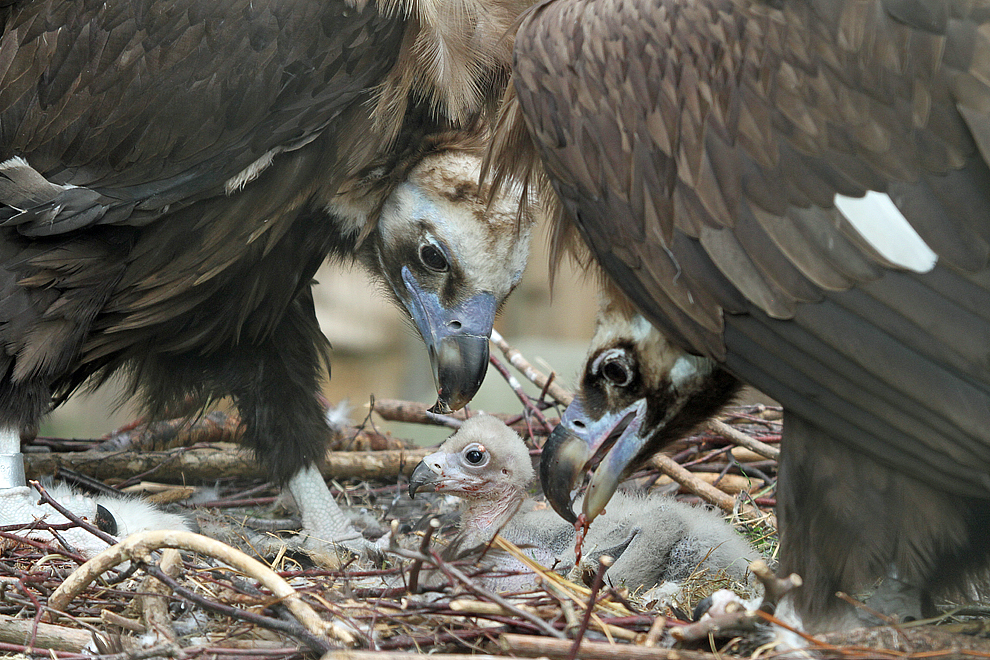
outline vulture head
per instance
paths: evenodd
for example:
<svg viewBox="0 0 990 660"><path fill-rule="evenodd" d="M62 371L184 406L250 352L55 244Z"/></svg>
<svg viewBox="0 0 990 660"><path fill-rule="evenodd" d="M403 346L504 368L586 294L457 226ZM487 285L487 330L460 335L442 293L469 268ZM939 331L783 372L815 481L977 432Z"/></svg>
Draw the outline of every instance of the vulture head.
<svg viewBox="0 0 990 660"><path fill-rule="evenodd" d="M395 299L408 313L427 346L438 396L435 412L445 413L462 408L479 389L488 366L488 344L495 317L501 305L521 279L527 261L532 220L526 216L520 222L517 210L519 188L498 195L488 204L486 194L479 187L481 156L468 150L448 150L424 157L384 201L377 226L362 257L372 272L382 275Z"/></svg>
<svg viewBox="0 0 990 660"><path fill-rule="evenodd" d="M583 503L583 513L589 521L600 514L623 478L669 442L677 439L725 405L739 389L740 383L710 359L689 354L670 342L626 302L617 298L603 300L595 333L582 373L579 392L567 408L543 449L540 470L544 492L556 511L572 523L577 519L572 509L572 491L588 468L600 461L591 478Z"/></svg>

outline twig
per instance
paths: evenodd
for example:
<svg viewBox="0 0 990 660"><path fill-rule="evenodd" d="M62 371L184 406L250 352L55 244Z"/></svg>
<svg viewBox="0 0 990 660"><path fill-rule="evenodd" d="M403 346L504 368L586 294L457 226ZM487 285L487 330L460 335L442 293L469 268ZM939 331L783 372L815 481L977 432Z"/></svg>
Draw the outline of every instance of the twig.
<svg viewBox="0 0 990 660"><path fill-rule="evenodd" d="M428 527L425 532L421 541L419 550L421 555L427 556L431 540L433 536L440 526L440 521L436 518L431 518L428 523ZM417 593L419 576L423 561L419 559L415 559L410 567L409 576L408 589L410 593Z"/></svg>
<svg viewBox="0 0 990 660"><path fill-rule="evenodd" d="M652 459L653 464L665 474L707 502L716 506L729 513L733 512L735 508L735 499L717 488L708 484L664 454L656 454ZM740 508L744 516L754 519L766 518L766 514L751 505L747 504Z"/></svg>
<svg viewBox="0 0 990 660"><path fill-rule="evenodd" d="M116 543L117 539L76 515L63 506L49 495L44 487L37 481L32 480L28 483L41 495L41 500L51 506L59 513L66 518L84 529L109 545Z"/></svg>
<svg viewBox="0 0 990 660"><path fill-rule="evenodd" d="M706 424L707 428L718 435L729 440L737 445L745 447L769 459L779 460L780 449L762 442L718 419L711 419Z"/></svg>
<svg viewBox="0 0 990 660"><path fill-rule="evenodd" d="M156 636L159 641L176 643L177 637L168 613L167 596L171 594L171 590L166 585L155 578L149 576L144 579L139 589L143 593L138 598L138 605L145 623L145 632ZM178 576L182 567L181 558L177 550L169 548L163 551L159 564L159 569L165 574L173 578Z"/></svg>
<svg viewBox="0 0 990 660"><path fill-rule="evenodd" d="M327 635L346 644L351 644L355 641L352 634L334 623L323 621L289 584L270 568L245 554L218 541L190 532L166 530L157 530L135 534L102 552L75 571L53 592L49 600L49 608L62 612L71 600L102 573L125 561L139 561L147 565L151 563L151 552L163 548L173 548L191 551L217 559L256 580L275 594L310 632L316 635ZM159 580L167 577L157 571ZM154 568L146 565L146 570Z"/></svg>
<svg viewBox="0 0 990 660"><path fill-rule="evenodd" d="M604 575L606 571L613 563L612 557L603 554L599 559L599 564L591 589L585 611L578 629L575 635L573 646L568 660L575 660L578 655L582 641L586 632L593 612L596 604L598 594L604 581Z"/></svg>
<svg viewBox="0 0 990 660"><path fill-rule="evenodd" d="M693 651L639 646L631 644L614 644L602 642L582 641L576 657L580 660L614 660L619 657L628 660L721 660L720 656L708 653ZM527 657L538 657L545 656L554 660L564 660L570 657L573 645L573 641L507 633L499 636L499 646L506 652L512 655Z"/></svg>
<svg viewBox="0 0 990 660"><path fill-rule="evenodd" d="M218 443L208 447L183 448L159 452L106 452L92 451L68 453L25 454L25 468L28 476L35 477L52 473L64 465L82 471L98 479L119 478L120 474L153 473L158 481L184 483L191 481L210 481L221 478L265 478L265 472L249 452L236 445ZM321 468L324 477L342 479L351 478L367 480L378 479L393 479L400 474L410 475L416 464L430 452L419 449L359 452L329 451Z"/></svg>
<svg viewBox="0 0 990 660"><path fill-rule="evenodd" d="M493 329L491 337L491 342L500 349L507 360L516 369L528 380L543 390L561 405L566 406L574 399L573 395L564 388L552 382L550 377L544 374L529 363L518 350L509 345L497 331Z"/></svg>
<svg viewBox="0 0 990 660"><path fill-rule="evenodd" d="M429 555L424 555L395 546L389 548L389 552L408 559L419 559L431 564L450 578L455 579L475 594L498 604L515 615L524 619L535 626L546 634L555 637L564 638L563 634L550 626L543 620L515 606L499 595L477 584L457 568L443 561L435 551L431 551Z"/></svg>
<svg viewBox="0 0 990 660"><path fill-rule="evenodd" d="M35 634L35 639L28 646L33 647L63 651L80 652L92 639L89 632L63 626L44 623L38 623L36 630L32 619L17 619L0 615L0 641L11 643L24 643Z"/></svg>
<svg viewBox="0 0 990 660"><path fill-rule="evenodd" d="M519 382L495 356L490 356L489 361L492 366L501 374L506 381L526 410L530 414L537 419L543 428L545 433L549 433L553 431L553 426L549 424L541 412L536 406L533 401L525 392ZM527 428L531 437L532 435L532 429Z"/></svg>
<svg viewBox="0 0 990 660"><path fill-rule="evenodd" d="M342 650L329 652L320 660L423 660L424 655L420 653L404 651L371 651ZM499 656L481 654L449 654L443 653L441 657L445 660L505 660Z"/></svg>

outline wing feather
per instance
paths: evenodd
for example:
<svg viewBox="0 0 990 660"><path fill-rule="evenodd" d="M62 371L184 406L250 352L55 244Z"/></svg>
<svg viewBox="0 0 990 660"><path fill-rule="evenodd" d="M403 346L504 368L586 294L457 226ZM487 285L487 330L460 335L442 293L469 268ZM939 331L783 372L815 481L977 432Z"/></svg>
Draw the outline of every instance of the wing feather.
<svg viewBox="0 0 990 660"><path fill-rule="evenodd" d="M980 4L913 0L782 0L774 4L733 0L547 0L524 17L516 42L515 96L566 212L561 223L573 223L606 273L661 330L693 351L709 354L807 420L834 425L834 433L925 480L958 477L956 492L986 497L990 455L990 324L987 319L990 203L990 17ZM879 239L862 234L835 204L836 195L859 197L869 191L885 193L938 259L929 273L912 272L892 261L875 241L904 241L892 227ZM617 53L641 53L632 64Z"/></svg>

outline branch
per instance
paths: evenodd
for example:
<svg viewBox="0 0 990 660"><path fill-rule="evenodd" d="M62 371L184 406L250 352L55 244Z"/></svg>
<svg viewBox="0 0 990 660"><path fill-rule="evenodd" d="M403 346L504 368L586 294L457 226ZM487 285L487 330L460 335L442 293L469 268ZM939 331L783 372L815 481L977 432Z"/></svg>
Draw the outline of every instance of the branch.
<svg viewBox="0 0 990 660"><path fill-rule="evenodd" d="M779 460L780 449L764 443L748 435L717 419L713 419L708 421L706 425L709 430L735 444L746 448L766 458L774 460Z"/></svg>
<svg viewBox="0 0 990 660"><path fill-rule="evenodd" d="M678 483L707 502L716 506L729 513L735 511L736 499L702 480L665 454L656 454L651 460L655 466ZM765 518L766 514L749 504L741 506L741 512L747 517L754 519Z"/></svg>
<svg viewBox="0 0 990 660"><path fill-rule="evenodd" d="M551 380L551 378L544 374L529 363L518 350L509 345L497 330L492 330L491 342L500 349L507 360L516 369L528 380L551 396L557 402L563 406L567 406L574 398L573 394Z"/></svg>
<svg viewBox="0 0 990 660"><path fill-rule="evenodd" d="M52 594L49 600L49 609L63 611L74 598L93 581L108 570L126 561L139 561L145 564L152 564L151 552L163 548L173 548L191 551L214 558L256 580L271 591L311 633L320 636L327 636L347 644L352 644L356 641L350 632L333 623L323 621L288 583L267 566L243 553L220 542L191 532L158 530L134 534L99 554L72 573Z"/></svg>
<svg viewBox="0 0 990 660"><path fill-rule="evenodd" d="M221 478L265 478L265 472L249 452L236 445L220 443L214 446L189 448L157 452L106 452L90 451L66 453L24 454L27 475L31 478L53 473L61 467L69 467L101 480L117 478L122 474L153 474L156 480L183 483L191 481L211 481ZM430 452L422 449L360 452L328 452L322 472L325 477L338 479L387 480L402 474L409 476L417 463Z"/></svg>

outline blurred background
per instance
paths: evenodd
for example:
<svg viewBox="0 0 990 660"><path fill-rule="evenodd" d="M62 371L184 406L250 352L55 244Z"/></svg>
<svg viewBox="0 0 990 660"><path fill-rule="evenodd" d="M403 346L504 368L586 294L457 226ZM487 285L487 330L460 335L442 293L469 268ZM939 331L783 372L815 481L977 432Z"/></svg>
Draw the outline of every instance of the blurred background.
<svg viewBox="0 0 990 660"><path fill-rule="evenodd" d="M330 402L349 401L352 407L351 420L358 423L367 415L370 397L420 401L428 408L436 398L427 352L414 327L360 268L324 267L317 276L319 283L314 292L321 327L333 346L330 382L324 388ZM528 270L496 321L496 329L535 366L546 372L555 371L557 382L572 390L593 332L597 303L597 288L568 262L558 274L552 295L548 283L547 253L543 231L536 228ZM92 394L77 394L46 420L41 429L42 435L72 438L96 438L132 421L137 415L133 406L119 403L119 391L110 385ZM474 411L519 412L522 406L501 376L491 367L483 386L470 407ZM450 435L447 429L381 421L376 415L374 422L380 430L430 445ZM534 397L540 393L533 385L522 383ZM501 359L501 353L493 346L492 353Z"/></svg>

